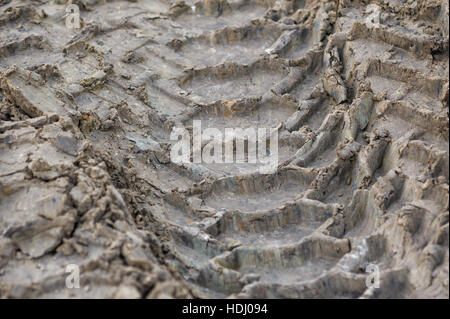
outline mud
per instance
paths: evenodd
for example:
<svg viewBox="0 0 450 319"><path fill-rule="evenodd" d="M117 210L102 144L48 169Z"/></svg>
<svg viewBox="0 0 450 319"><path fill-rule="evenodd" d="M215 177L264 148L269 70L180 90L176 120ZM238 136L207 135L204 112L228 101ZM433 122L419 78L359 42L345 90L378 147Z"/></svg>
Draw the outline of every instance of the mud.
<svg viewBox="0 0 450 319"><path fill-rule="evenodd" d="M449 270L448 35L449 8L447 0L339 0L154 0L148 1L72 0L80 9L81 29L66 27L66 0L0 0L0 296L4 298L369 298L449 298ZM191 125L193 119L200 119L204 127L278 127L280 163L275 173L261 175L254 164L175 164L169 159L170 131L175 125ZM66 266L72 264L80 266L80 289L66 288ZM367 287L368 264L379 267L380 288Z"/></svg>

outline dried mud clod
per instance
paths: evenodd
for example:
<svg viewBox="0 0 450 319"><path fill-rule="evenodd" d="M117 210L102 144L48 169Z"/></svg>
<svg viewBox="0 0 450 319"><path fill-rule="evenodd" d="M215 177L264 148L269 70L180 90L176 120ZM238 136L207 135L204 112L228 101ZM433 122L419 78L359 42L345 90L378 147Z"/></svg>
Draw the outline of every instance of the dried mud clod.
<svg viewBox="0 0 450 319"><path fill-rule="evenodd" d="M241 298L448 298L449 249L448 62L448 1L413 1L237 0L71 1L80 8L80 30L66 27L66 1L0 1L0 249L0 297L11 298L29 297L144 298L236 297ZM261 175L256 164L177 164L170 162L170 130L182 124L192 131L192 120L201 120L204 128L277 127L279 140L279 165L275 173ZM66 266L76 264L80 271L80 289L66 288ZM380 288L367 287L368 267L375 265L380 273Z"/></svg>

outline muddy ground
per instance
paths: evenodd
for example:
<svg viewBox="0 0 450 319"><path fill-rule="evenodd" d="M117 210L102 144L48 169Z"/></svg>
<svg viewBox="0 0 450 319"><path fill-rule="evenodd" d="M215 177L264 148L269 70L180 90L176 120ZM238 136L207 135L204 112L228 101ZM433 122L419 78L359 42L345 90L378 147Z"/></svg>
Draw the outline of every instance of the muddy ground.
<svg viewBox="0 0 450 319"><path fill-rule="evenodd" d="M132 1L72 0L80 12L80 29L72 28L66 23L68 0L0 0L0 296L6 298L226 298L449 298L449 137L448 124L449 66L448 0L277 0L136 0ZM254 164L174 164L169 157L171 129L178 125L189 126L197 118L207 127L278 127L279 163L276 172L262 175ZM67 265L79 266L80 288L67 288ZM369 266L379 269L380 288L367 283Z"/></svg>

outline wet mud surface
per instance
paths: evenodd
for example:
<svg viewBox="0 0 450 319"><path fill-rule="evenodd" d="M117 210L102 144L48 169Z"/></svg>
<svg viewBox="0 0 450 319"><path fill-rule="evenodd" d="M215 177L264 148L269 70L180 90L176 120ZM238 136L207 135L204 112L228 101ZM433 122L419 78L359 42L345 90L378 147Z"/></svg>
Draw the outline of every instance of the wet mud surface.
<svg viewBox="0 0 450 319"><path fill-rule="evenodd" d="M443 0L373 0L369 1L281 0L155 0L148 1L72 0L80 9L81 29L66 27L66 0L0 0L0 297L17 298L448 298L449 275L448 36L448 2ZM190 126L193 120L201 120L204 128L277 127L279 142L279 164L275 173L260 174L255 164L177 164L170 161L170 131L177 125ZM66 288L66 267L70 264L79 265L81 289ZM366 286L368 264L379 268L380 288Z"/></svg>

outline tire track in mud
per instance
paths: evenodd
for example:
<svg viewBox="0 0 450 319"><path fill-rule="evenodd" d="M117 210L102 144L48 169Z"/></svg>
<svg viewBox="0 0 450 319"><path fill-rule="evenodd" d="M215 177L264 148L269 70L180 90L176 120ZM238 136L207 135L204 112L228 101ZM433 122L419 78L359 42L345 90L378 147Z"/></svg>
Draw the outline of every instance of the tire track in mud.
<svg viewBox="0 0 450 319"><path fill-rule="evenodd" d="M44 2L39 5L14 0L0 7L1 44L0 49L1 86L0 161L0 256L0 294L8 297L29 296L138 297L349 298L448 297L448 66L448 5L446 1L338 1L287 0L117 1L76 1L81 10L82 30L67 29L64 23L64 3ZM279 165L275 173L261 175L254 164L173 164L169 158L171 128L180 125L190 126L193 120L201 120L204 128L278 127ZM69 263L81 264L82 291L64 290L64 266ZM380 288L367 288L367 265L376 265L380 272ZM14 31L20 23L23 31Z"/></svg>

